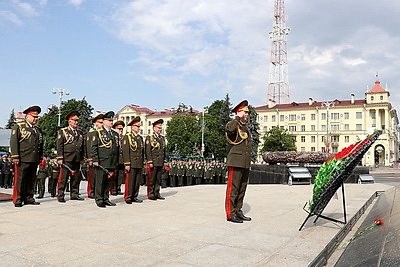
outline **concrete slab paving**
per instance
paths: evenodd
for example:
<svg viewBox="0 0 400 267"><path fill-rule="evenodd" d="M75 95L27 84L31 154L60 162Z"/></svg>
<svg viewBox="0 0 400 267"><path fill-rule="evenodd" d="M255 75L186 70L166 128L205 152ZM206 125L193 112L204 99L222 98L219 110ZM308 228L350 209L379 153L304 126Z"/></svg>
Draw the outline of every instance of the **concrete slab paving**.
<svg viewBox="0 0 400 267"><path fill-rule="evenodd" d="M307 266L319 253L343 225L320 218L314 225L313 218L308 221L302 231L297 230L308 215L302 210L304 203L311 198L312 185L248 185L243 212L254 220L240 224L226 222L224 207L226 185L204 185L162 189L161 193L167 200L150 201L146 199L146 187L142 186L139 197L144 203L125 204L122 196L111 196L111 200L118 205L114 207L98 208L92 199L88 199L85 190L87 183L83 181L81 185L81 195L86 201L71 201L67 195L65 204L59 203L47 193L39 206L25 206L16 209L11 202L0 202L0 266L234 266ZM383 184L345 184L347 219L352 217L375 191L387 190L392 186ZM341 191L338 200L332 199L324 211L324 215L342 220L343 215ZM12 193L11 189L0 189L1 193Z"/></svg>

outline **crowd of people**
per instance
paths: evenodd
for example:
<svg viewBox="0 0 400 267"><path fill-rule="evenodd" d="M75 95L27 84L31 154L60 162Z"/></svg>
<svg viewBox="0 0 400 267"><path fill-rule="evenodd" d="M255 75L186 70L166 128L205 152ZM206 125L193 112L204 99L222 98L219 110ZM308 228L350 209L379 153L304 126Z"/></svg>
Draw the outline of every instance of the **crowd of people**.
<svg viewBox="0 0 400 267"><path fill-rule="evenodd" d="M144 201L138 198L140 185L147 184L147 199L152 200L164 200L160 193L160 188L186 186L202 184L218 184L227 183L225 206L227 220L236 223L252 220L243 214L242 207L249 175L251 152L251 135L246 123L248 116L248 103L245 99L232 110L236 115L226 126L226 136L229 146L226 164L221 160L192 157L167 158L166 153L166 141L162 131L164 121L160 119L153 123L153 133L144 138L140 135L141 119L137 115L127 126L127 134L123 134L125 126L123 121L114 121L114 111L98 115L92 119L93 127L86 135L78 127L80 113L75 110L69 112L65 118L69 125L58 130L56 154L52 158L43 156L43 132L37 124L41 107L33 106L24 110L25 120L17 123L12 128L10 142L11 155L5 159L2 165L2 184L6 187L11 186L12 171L14 175L13 202L16 208L25 205L39 205L34 196L39 199L44 197L46 180L48 178L48 191L52 197L56 197L59 203L66 203L65 194L69 192L70 200L83 201L80 191L80 181L87 178L87 192L88 198L94 199L96 205L101 208L117 205L110 200L109 195L123 195L126 204L139 203ZM120 187L125 184L124 193Z"/></svg>

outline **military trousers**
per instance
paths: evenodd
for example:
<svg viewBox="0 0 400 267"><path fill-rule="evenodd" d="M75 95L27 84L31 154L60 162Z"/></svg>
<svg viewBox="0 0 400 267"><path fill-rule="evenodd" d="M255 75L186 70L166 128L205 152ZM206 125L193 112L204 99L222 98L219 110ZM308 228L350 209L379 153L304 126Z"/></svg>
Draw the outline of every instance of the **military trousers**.
<svg viewBox="0 0 400 267"><path fill-rule="evenodd" d="M142 168L131 168L130 171L126 177L125 186L124 199L127 200L132 200L137 199L137 198L139 194L140 185L142 177L142 172L143 172Z"/></svg>
<svg viewBox="0 0 400 267"><path fill-rule="evenodd" d="M79 187L81 178L81 174L79 170L80 168L80 162L64 162L64 165L68 166L71 170L75 172L73 175L69 169L63 166L60 170L58 182L58 193L57 198L60 199L65 197L65 192L68 181L68 177L70 177L70 195L71 199L73 199L79 197Z"/></svg>
<svg viewBox="0 0 400 267"><path fill-rule="evenodd" d="M35 202L34 195L34 183L36 179L36 172L38 163L30 162L20 162L18 165L18 174L17 181L15 181L16 191L16 195L12 197L15 199L14 204L21 204L23 203L27 204Z"/></svg>
<svg viewBox="0 0 400 267"><path fill-rule="evenodd" d="M243 203L244 198L248 182L249 168L228 167L228 179L226 193L225 205L226 215L229 220L235 216L239 216L243 215L242 209Z"/></svg>
<svg viewBox="0 0 400 267"><path fill-rule="evenodd" d="M150 197L156 197L160 196L161 179L162 175L163 166L153 166L155 167L151 168L150 185Z"/></svg>
<svg viewBox="0 0 400 267"><path fill-rule="evenodd" d="M108 178L108 174L103 170L99 167L94 166L93 168L95 177L95 190L94 195L95 201L97 205L102 204L105 202L109 201L109 188L110 178ZM116 170L112 169L106 169L111 173L115 171Z"/></svg>

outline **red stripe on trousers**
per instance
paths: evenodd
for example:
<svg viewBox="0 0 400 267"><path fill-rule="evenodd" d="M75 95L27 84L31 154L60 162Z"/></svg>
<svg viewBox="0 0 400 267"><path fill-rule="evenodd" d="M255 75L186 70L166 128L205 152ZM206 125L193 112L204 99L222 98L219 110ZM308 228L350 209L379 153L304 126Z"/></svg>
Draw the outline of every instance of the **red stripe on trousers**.
<svg viewBox="0 0 400 267"><path fill-rule="evenodd" d="M151 174L151 168L147 168L148 172L147 181L147 197L150 198L150 190Z"/></svg>
<svg viewBox="0 0 400 267"><path fill-rule="evenodd" d="M125 185L124 196L124 200L126 200L129 195L129 180L130 172L127 172L126 170L125 174L126 178L125 179Z"/></svg>
<svg viewBox="0 0 400 267"><path fill-rule="evenodd" d="M226 215L228 219L230 219L232 218L231 213L231 207L230 200L232 188L233 175L234 167L228 167L228 177L226 194L225 207L226 211Z"/></svg>
<svg viewBox="0 0 400 267"><path fill-rule="evenodd" d="M15 169L14 175L14 179L13 196L13 203L16 204L16 201L19 194L18 187L18 164L14 163L14 171Z"/></svg>
<svg viewBox="0 0 400 267"><path fill-rule="evenodd" d="M62 179L62 175L63 167L60 168L60 169L58 181L57 186L57 190L58 192ZM57 192L57 197L58 199L59 195Z"/></svg>
<svg viewBox="0 0 400 267"><path fill-rule="evenodd" d="M88 180L87 191L88 196L90 196L93 190L92 187L91 182L92 184L93 174L93 166L89 166Z"/></svg>

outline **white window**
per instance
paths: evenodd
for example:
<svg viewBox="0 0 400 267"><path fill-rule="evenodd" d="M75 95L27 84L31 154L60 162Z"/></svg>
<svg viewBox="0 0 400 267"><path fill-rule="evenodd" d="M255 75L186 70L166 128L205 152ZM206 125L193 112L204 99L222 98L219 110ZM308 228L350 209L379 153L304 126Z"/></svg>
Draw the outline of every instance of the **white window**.
<svg viewBox="0 0 400 267"><path fill-rule="evenodd" d="M301 136L301 142L305 142L305 136Z"/></svg>
<svg viewBox="0 0 400 267"><path fill-rule="evenodd" d="M334 131L339 131L339 125L336 124L332 124L331 126L331 130Z"/></svg>
<svg viewBox="0 0 400 267"><path fill-rule="evenodd" d="M362 112L356 112L356 119L362 119Z"/></svg>
<svg viewBox="0 0 400 267"><path fill-rule="evenodd" d="M311 147L311 151L314 152L316 151L316 148L315 147Z"/></svg>
<svg viewBox="0 0 400 267"><path fill-rule="evenodd" d="M326 120L326 113L321 113L321 120Z"/></svg>
<svg viewBox="0 0 400 267"><path fill-rule="evenodd" d="M292 121L296 121L296 114L290 114L289 116L289 120Z"/></svg>
<svg viewBox="0 0 400 267"><path fill-rule="evenodd" d="M265 132L269 131L268 130L267 128L269 127L265 126L263 128L264 133Z"/></svg>
<svg viewBox="0 0 400 267"><path fill-rule="evenodd" d="M280 115L280 121L284 121L284 115Z"/></svg>
<svg viewBox="0 0 400 267"><path fill-rule="evenodd" d="M344 114L344 119L349 119L349 114L350 113L346 112Z"/></svg>
<svg viewBox="0 0 400 267"><path fill-rule="evenodd" d="M264 116L264 122L267 122L268 120L268 116Z"/></svg>
<svg viewBox="0 0 400 267"><path fill-rule="evenodd" d="M301 114L301 120L306 120L306 115L305 114Z"/></svg>
<svg viewBox="0 0 400 267"><path fill-rule="evenodd" d="M315 120L316 118L316 114L311 114L311 120Z"/></svg>
<svg viewBox="0 0 400 267"><path fill-rule="evenodd" d="M316 142L316 137L315 136L311 136L311 142L314 143Z"/></svg>
<svg viewBox="0 0 400 267"><path fill-rule="evenodd" d="M349 136L344 136L344 140L347 144L349 141Z"/></svg>
<svg viewBox="0 0 400 267"><path fill-rule="evenodd" d="M331 117L333 120L338 120L339 118L339 113L333 113L332 112Z"/></svg>
<svg viewBox="0 0 400 267"><path fill-rule="evenodd" d="M296 126L289 126L289 131L291 132L295 132L296 130Z"/></svg>
<svg viewBox="0 0 400 267"><path fill-rule="evenodd" d="M316 126L315 125L311 125L311 131L316 131Z"/></svg>
<svg viewBox="0 0 400 267"><path fill-rule="evenodd" d="M301 125L301 131L303 131L304 133L305 129L305 125Z"/></svg>
<svg viewBox="0 0 400 267"><path fill-rule="evenodd" d="M305 147L301 147L301 152L305 152L305 150L306 152Z"/></svg>
<svg viewBox="0 0 400 267"><path fill-rule="evenodd" d="M362 124L356 124L356 130L358 131L362 130Z"/></svg>
<svg viewBox="0 0 400 267"><path fill-rule="evenodd" d="M272 115L272 119L271 117L273 123L274 122L276 121L276 115Z"/></svg>
<svg viewBox="0 0 400 267"><path fill-rule="evenodd" d="M344 124L344 129L345 131L349 131L349 124Z"/></svg>

